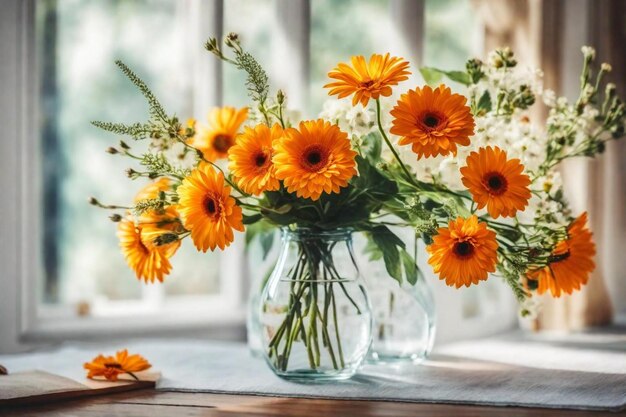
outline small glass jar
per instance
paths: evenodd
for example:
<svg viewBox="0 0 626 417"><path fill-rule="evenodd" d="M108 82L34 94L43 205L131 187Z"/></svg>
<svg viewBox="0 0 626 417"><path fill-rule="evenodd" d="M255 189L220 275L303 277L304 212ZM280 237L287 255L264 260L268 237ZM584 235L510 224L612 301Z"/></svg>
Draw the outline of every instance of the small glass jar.
<svg viewBox="0 0 626 417"><path fill-rule="evenodd" d="M414 286L406 282L401 285L387 274L382 272L376 273L368 274L367 287L372 306L374 321L372 346L368 358L368 362L375 363L408 362L419 363L427 357L432 349L435 337L436 325L435 304L433 294L424 278L420 276Z"/></svg>
<svg viewBox="0 0 626 417"><path fill-rule="evenodd" d="M264 356L271 369L280 377L297 380L335 380L351 378L365 358L371 343L372 318L368 296L362 281L353 251L351 230L321 231L300 228L295 230L283 229L281 253L271 276L261 295L259 316Z"/></svg>

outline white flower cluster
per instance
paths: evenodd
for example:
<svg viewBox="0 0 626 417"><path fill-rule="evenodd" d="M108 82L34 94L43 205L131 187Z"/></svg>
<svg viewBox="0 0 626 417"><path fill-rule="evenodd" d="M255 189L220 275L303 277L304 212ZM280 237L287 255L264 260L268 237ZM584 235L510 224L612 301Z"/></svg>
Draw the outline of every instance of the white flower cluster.
<svg viewBox="0 0 626 417"><path fill-rule="evenodd" d="M332 123L337 124L342 131L347 133L351 139L354 135L358 138L365 136L377 128L374 112L369 108L363 107L360 103L353 107L350 99L329 99L323 105L322 111L320 112L319 117Z"/></svg>

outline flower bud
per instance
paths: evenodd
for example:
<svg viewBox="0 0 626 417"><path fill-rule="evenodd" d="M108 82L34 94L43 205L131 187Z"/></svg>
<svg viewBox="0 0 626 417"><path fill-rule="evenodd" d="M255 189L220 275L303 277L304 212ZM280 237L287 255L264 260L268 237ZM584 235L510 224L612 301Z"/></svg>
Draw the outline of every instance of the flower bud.
<svg viewBox="0 0 626 417"><path fill-rule="evenodd" d="M591 60L595 59L595 56L596 52L594 48L589 46L583 46L581 49L582 52L586 60L587 59Z"/></svg>
<svg viewBox="0 0 626 417"><path fill-rule="evenodd" d="M172 243L178 240L179 240L177 235L173 233L164 233L155 238L153 242L155 246L160 246Z"/></svg>
<svg viewBox="0 0 626 417"><path fill-rule="evenodd" d="M90 197L88 201L89 201L89 204L97 206L100 205L99 201L95 198L94 197Z"/></svg>
<svg viewBox="0 0 626 417"><path fill-rule="evenodd" d="M227 36L225 40L225 44L231 48L235 48L239 46L239 37L237 33L231 32L227 35Z"/></svg>
<svg viewBox="0 0 626 417"><path fill-rule="evenodd" d="M131 149L129 145L125 142L122 140L121 139L119 145L122 149L127 150Z"/></svg>
<svg viewBox="0 0 626 417"><path fill-rule="evenodd" d="M112 147L110 147L106 149L106 152L110 154L118 154L119 152L116 148Z"/></svg>
<svg viewBox="0 0 626 417"><path fill-rule="evenodd" d="M122 220L122 216L116 213L109 216L109 219L113 222L120 222Z"/></svg>
<svg viewBox="0 0 626 417"><path fill-rule="evenodd" d="M282 105L284 103L285 99L285 95L283 91L279 89L277 93L277 100L278 104Z"/></svg>

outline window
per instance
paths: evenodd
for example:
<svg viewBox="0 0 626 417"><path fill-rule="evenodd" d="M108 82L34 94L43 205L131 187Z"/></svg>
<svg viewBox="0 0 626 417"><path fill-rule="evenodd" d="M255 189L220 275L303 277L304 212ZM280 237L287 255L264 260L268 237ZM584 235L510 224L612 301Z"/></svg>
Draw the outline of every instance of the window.
<svg viewBox="0 0 626 417"><path fill-rule="evenodd" d="M317 116L327 95L323 88L327 71L351 55L388 51L410 57L415 67L422 64L446 68L463 65L465 57L476 52L479 39L467 36L473 23L470 1L351 0L117 0L59 0L27 1L11 0L14 7L23 7L24 57L17 68L27 74L20 79L25 85L31 77L36 87L25 92L25 105L39 121L23 133L27 140L12 145L21 158L22 169L26 174L21 197L29 209L20 215L23 253L15 249L22 257L22 329L31 334L51 334L60 329L73 334L116 316L131 329L207 323L242 323L247 275L263 274L267 268L245 268L242 237L226 253L197 253L188 241L173 260L174 272L162 286L147 286L136 280L119 253L114 224L107 221L105 212L86 205L89 195L110 203L128 202L142 185L124 178L128 161L103 152L115 138L89 125L90 120L132 122L145 119L148 108L142 97L119 71L115 71L114 59L122 59L148 82L169 111L203 118L211 105L224 104L242 106L250 103L243 85L244 75L230 66L223 66L200 47L206 38L232 31L240 33L245 45L268 70L273 86L286 89L291 107L301 109L305 117ZM434 282L438 303L457 310L438 327L454 333L458 319L482 324L509 302L495 282L467 292L456 292ZM478 299L488 298L494 311L482 311ZM259 265L260 250L253 250L250 265ZM142 143L130 144L139 150Z"/></svg>

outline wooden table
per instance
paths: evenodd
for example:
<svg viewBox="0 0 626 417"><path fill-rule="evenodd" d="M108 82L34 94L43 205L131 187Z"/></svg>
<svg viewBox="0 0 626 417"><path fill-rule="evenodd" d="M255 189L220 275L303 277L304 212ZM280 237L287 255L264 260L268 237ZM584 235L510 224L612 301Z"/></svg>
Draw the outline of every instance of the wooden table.
<svg viewBox="0 0 626 417"><path fill-rule="evenodd" d="M136 391L33 406L0 409L0 417L28 417L32 416L51 417L67 417L71 416L106 417L118 416L125 417L146 416L150 417L237 416L344 417L367 417L371 416L408 417L519 417L526 416L573 417L626 416L626 411L619 413L542 409L432 404L420 404L366 401L302 399L216 394L164 392L149 390Z"/></svg>

